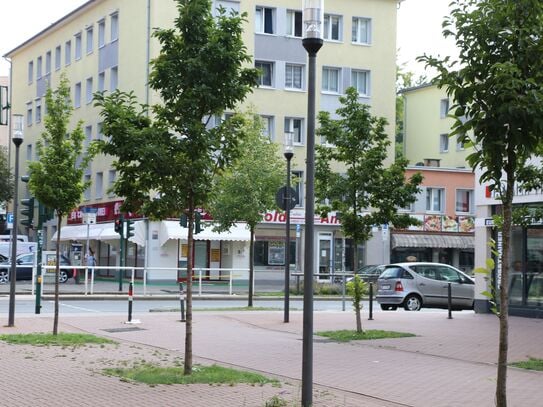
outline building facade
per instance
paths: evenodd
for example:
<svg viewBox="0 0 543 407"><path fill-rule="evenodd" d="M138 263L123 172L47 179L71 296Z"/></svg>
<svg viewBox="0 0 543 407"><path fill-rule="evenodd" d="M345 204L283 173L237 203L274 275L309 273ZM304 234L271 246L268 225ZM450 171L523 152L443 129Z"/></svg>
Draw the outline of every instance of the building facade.
<svg viewBox="0 0 543 407"><path fill-rule="evenodd" d="M97 91L132 90L142 103L151 104L159 103L158 95L147 87L151 60L160 53L160 45L151 33L155 27L171 27L177 12L174 0L91 0L6 54L12 60L13 112L26 115L25 142L21 148L23 161L36 160L35 142L43 129L44 97L47 86L57 87L61 73L65 73L70 81L74 108L72 126L79 120L83 120L87 146L93 140L102 138L99 113L93 105L93 93ZM296 186L299 205L295 210L304 214L305 143L307 100L307 55L302 45L302 14L298 0L213 0L212 5L215 14L219 6L247 14L243 37L249 54L254 56L254 65L262 71L258 86L240 109L251 107L263 118L265 136L282 145L286 131L294 133L293 175L303 180ZM361 101L370 105L372 114L386 118L389 124L387 130L393 140L395 114L396 32L397 0L337 0L325 4L324 27L324 45L318 55L317 78L317 109L334 112L340 105L339 98L350 85L359 91ZM98 222L111 222L118 214L118 202L123 198L112 196L108 191L117 176L112 166L113 157L97 156L89 167L84 179L93 183L85 193L83 205L71 214L67 225L76 225L81 222L82 207L94 207L98 212ZM318 220L315 233L316 261L321 271L354 267L348 263L352 249L341 235L338 221ZM281 240L284 254L284 230L277 214L266 214L257 231L257 265L260 272L274 275L282 262ZM196 254L196 261L211 267L213 249L221 249L220 264L229 263L222 256L233 252L222 248L222 243L201 242ZM102 262L115 262L118 243L110 238L92 240ZM299 248L304 237L303 221L292 230L291 243L294 249L291 259L299 268L303 267ZM135 246L128 251L136 265L145 251ZM50 237L56 232L53 221L46 225L46 236ZM236 250L236 254L248 260L248 252ZM178 255L171 263L177 265L180 260ZM392 145L389 153L392 160L394 150ZM82 236L71 240L86 240ZM362 260L370 255L363 252ZM20 173L27 171L25 164Z"/></svg>

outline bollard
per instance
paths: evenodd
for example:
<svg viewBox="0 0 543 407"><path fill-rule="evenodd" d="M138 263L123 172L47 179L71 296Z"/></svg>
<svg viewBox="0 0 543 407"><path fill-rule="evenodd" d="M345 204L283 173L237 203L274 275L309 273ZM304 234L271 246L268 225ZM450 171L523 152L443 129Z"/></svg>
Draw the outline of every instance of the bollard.
<svg viewBox="0 0 543 407"><path fill-rule="evenodd" d="M369 284L369 316L368 320L373 320L373 284L371 281Z"/></svg>
<svg viewBox="0 0 543 407"><path fill-rule="evenodd" d="M448 286L448 319L452 319L452 285L449 281Z"/></svg>
<svg viewBox="0 0 543 407"><path fill-rule="evenodd" d="M179 284L180 309L181 311L181 318L180 322L186 322L185 315L185 296L184 291L183 284L181 281Z"/></svg>
<svg viewBox="0 0 543 407"><path fill-rule="evenodd" d="M129 284L128 297L128 323L132 322L132 312L133 294L133 284L131 283Z"/></svg>

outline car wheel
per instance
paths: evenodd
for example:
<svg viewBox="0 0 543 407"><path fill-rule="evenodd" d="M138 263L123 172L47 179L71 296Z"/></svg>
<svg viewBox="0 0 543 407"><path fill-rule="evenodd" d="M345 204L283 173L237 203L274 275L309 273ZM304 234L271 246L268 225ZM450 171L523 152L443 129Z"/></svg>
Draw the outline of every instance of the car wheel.
<svg viewBox="0 0 543 407"><path fill-rule="evenodd" d="M380 304L381 309L384 311L393 310L397 310L397 306L393 305L384 304Z"/></svg>
<svg viewBox="0 0 543 407"><path fill-rule="evenodd" d="M64 270L60 270L59 273L59 282L62 283L66 283L68 279L68 275L66 271Z"/></svg>
<svg viewBox="0 0 543 407"><path fill-rule="evenodd" d="M9 274L8 270L4 269L2 270L0 270L0 284L5 284L9 282Z"/></svg>
<svg viewBox="0 0 543 407"><path fill-rule="evenodd" d="M421 309L422 305L422 301L420 297L416 295L412 294L408 296L407 296L404 301L404 309L407 311L418 311Z"/></svg>

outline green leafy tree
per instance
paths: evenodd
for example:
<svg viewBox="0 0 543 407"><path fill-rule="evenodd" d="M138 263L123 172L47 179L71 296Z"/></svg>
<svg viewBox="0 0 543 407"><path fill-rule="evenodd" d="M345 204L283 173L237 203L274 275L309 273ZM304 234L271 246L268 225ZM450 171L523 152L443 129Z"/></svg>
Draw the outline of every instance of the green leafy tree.
<svg viewBox="0 0 543 407"><path fill-rule="evenodd" d="M253 307L254 255L254 236L256 227L267 210L275 209L277 206L275 202L275 194L282 184L284 172L284 162L279 158L276 144L270 142L268 138L262 136L262 121L252 113L244 116L244 132L248 135L240 144L240 156L231 167L216 180L215 189L209 208L216 225L215 229L219 231L227 231L235 222L246 222L250 232L249 277L249 291L248 306Z"/></svg>
<svg viewBox="0 0 543 407"><path fill-rule="evenodd" d="M209 201L214 176L224 170L239 154L238 143L243 139L242 122L233 117L212 128L208 124L213 117L219 116L226 110L233 110L246 96L257 83L258 71L247 66L251 61L242 40L242 25L247 15L228 14L221 8L217 16L213 18L210 0L177 0L178 15L175 19L173 28L156 30L154 34L161 47L161 53L153 60L149 84L160 96L163 102L153 106L154 122L148 118L145 105L139 107L133 94L118 92L108 96L97 96L97 106L102 107L103 131L108 140L100 146L101 151L118 157L115 166L120 172L113 191L125 197L123 210L144 213L153 220L184 214L188 217L187 296L184 374L192 374L192 312L193 232L196 209L205 207Z"/></svg>
<svg viewBox="0 0 543 407"><path fill-rule="evenodd" d="M472 168L481 168L480 183L488 183L502 205L502 221L498 227L502 232L501 278L497 283L499 287L499 349L496 391L496 404L501 407L506 406L506 386L508 343L508 283L509 279L511 232L515 217L512 204L517 182L525 189L541 187L543 176L541 166L532 165L531 157L541 152L543 129L543 62L540 57L543 52L543 3L539 0L456 0L451 3L451 14L443 23L443 36L454 38L459 51L459 62L451 62L449 57L440 59L426 55L418 58L429 66L437 68L439 74L434 82L446 90L453 101L452 112L457 119L451 134L459 136L462 142L472 144L475 150L467 159Z"/></svg>
<svg viewBox="0 0 543 407"><path fill-rule="evenodd" d="M360 103L355 88L349 88L340 100L342 106L336 112L339 119L332 119L328 112L320 112L319 117L320 128L318 133L326 138L327 143L334 146L321 145L317 146L316 172L316 196L318 201L328 200L328 204L321 204L317 207L323 216L330 211L340 212L341 225L344 235L353 239L354 247L370 238L372 226L391 223L396 227L403 228L418 222L406 214L398 213L398 208L404 207L414 202L423 177L418 173L405 180L406 159L400 158L388 167L384 166L390 141L385 131L386 119L371 116L368 106ZM345 174L333 172L331 166L332 161L345 166ZM355 250L354 267L358 266L357 250Z"/></svg>
<svg viewBox="0 0 543 407"><path fill-rule="evenodd" d="M352 297L353 308L355 312L356 316L356 329L359 334L363 332L361 319L362 301L362 297L366 290L366 283L362 280L358 274L355 274L354 278L348 282L346 286L348 294Z"/></svg>
<svg viewBox="0 0 543 407"><path fill-rule="evenodd" d="M59 279L61 227L63 218L81 202L82 196L89 183L83 181L83 173L92 157L92 150L83 155L83 142L85 137L82 128L82 122L78 122L75 128L70 132L68 128L73 107L71 103L69 82L63 74L58 88L54 90L48 89L45 98L47 113L44 120L45 124L45 130L36 144L37 154L40 160L29 163L30 177L28 185L29 189L39 202L49 208L56 211L57 219L56 265L55 274L55 300L53 334L57 336L58 330L59 304Z"/></svg>

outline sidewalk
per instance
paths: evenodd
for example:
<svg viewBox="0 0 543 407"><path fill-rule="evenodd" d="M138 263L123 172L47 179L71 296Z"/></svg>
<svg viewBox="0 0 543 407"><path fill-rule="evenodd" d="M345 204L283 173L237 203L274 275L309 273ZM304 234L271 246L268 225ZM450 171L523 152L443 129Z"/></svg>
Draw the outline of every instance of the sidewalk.
<svg viewBox="0 0 543 407"><path fill-rule="evenodd" d="M193 362L205 364L217 363L256 371L280 378L284 384L280 388L243 386L149 386L129 384L95 373L103 365L111 365L120 360L142 359L171 362L183 357L184 325L179 322L177 314L139 314L140 325L126 326L121 316L60 316L61 331L84 331L113 338L121 342L119 349L105 354L100 347L80 351L35 349L19 351L0 343L0 368L10 372L11 379L6 396L10 406L25 406L34 404L38 399L43 406L66 405L68 400L85 400L77 405L116 406L180 405L185 406L263 406L274 394L290 401L289 406L299 405L302 345L302 312L292 312L290 324L282 323L282 312L198 312L194 317ZM374 321L363 320L364 329L383 329L415 333L417 337L355 342L340 344L314 336L314 406L379 406L478 407L493 406L496 372L498 328L498 319L493 315L482 315L465 312L454 313L454 319L448 321L446 312L378 312ZM510 362L531 357L543 358L543 320L510 317ZM516 407L540 406L543 399L543 373L508 368L508 391L509 405ZM355 322L353 313L331 312L315 312L314 331L333 329L353 329ZM52 317L42 315L26 318L16 318L16 329L1 327L0 332L52 330ZM128 327L136 330L113 332L105 330Z"/></svg>

